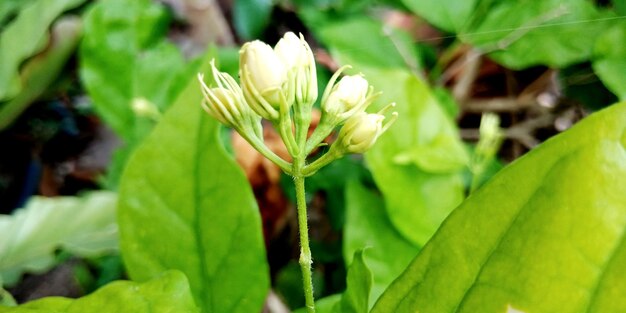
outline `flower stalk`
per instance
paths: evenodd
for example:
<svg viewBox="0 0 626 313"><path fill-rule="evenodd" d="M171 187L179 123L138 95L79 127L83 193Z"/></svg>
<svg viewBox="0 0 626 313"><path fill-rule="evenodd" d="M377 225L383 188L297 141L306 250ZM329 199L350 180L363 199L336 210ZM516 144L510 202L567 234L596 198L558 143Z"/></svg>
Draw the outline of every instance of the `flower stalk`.
<svg viewBox="0 0 626 313"><path fill-rule="evenodd" d="M390 104L377 113L365 113L366 108L380 96L361 74L340 77L341 73L350 66L341 67L332 77L321 99L322 113L319 124L311 136L307 138L313 106L318 97L316 71L313 53L302 35L297 36L289 31L274 48L258 40L247 43L240 49L240 86L229 74L220 72L212 61L211 66L214 88L207 85L202 74L197 74L204 97L202 106L207 113L224 125L234 129L259 152L293 178L296 192L296 203L300 242L300 262L307 313L315 313L312 277L312 257L309 243L305 179L329 163L351 153L365 153L397 118L397 113L393 111L385 124L386 113L396 105ZM263 142L262 119L268 120L278 132L290 155L292 162L283 159L270 150ZM313 150L339 128L338 137L328 151L312 162L307 163L307 159Z"/></svg>

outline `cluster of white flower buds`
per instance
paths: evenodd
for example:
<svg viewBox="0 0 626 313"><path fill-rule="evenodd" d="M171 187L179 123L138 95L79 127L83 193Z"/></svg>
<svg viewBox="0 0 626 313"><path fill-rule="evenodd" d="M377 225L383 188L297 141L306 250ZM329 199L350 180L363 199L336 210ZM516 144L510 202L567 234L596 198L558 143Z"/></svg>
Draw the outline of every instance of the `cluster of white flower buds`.
<svg viewBox="0 0 626 313"><path fill-rule="evenodd" d="M312 51L302 35L298 36L291 32L287 32L274 48L259 40L245 43L240 51L240 66L239 73L241 88L230 74L219 72L212 60L211 65L214 87L208 87L202 74L198 75L204 97L202 106L207 113L225 125L234 128L256 149L288 173L294 175L309 176L328 163L348 153L362 153L370 149L380 135L385 132L397 116L396 112L391 113L391 118L383 125L385 118L384 113L394 106L393 102L378 113L366 113L365 110L381 93L374 93L373 89L362 75L344 76L337 82L341 73L350 66L343 66L333 75L324 92L321 102L322 113L319 124L311 136L307 138L308 130L311 120L311 110L318 96L316 69ZM261 119L265 119L272 123L279 133L293 159L293 164L282 159L269 150L263 143ZM310 164L306 164L306 157L328 136L342 124L338 137L326 154Z"/></svg>

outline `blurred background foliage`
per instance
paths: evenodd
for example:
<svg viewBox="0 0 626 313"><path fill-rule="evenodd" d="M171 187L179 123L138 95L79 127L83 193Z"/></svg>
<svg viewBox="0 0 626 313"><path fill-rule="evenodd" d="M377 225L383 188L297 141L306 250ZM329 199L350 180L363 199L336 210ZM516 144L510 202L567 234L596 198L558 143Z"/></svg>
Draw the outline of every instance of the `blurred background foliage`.
<svg viewBox="0 0 626 313"><path fill-rule="evenodd" d="M357 255L374 274L370 300L375 299L404 269L452 209L502 167L589 114L626 97L626 2L622 0L518 1L458 0L278 0L3 0L0 7L0 214L0 283L20 302L48 295L80 296L126 274L119 257L114 203L122 172L129 158L194 77L206 55L216 55L221 69L237 76L238 48L246 40L261 39L273 45L286 31L301 32L312 46L317 62L320 89L339 66L349 64L384 94L371 110L396 101L400 119L366 156L351 156L334 163L307 180L317 298L342 292L346 285L347 266L364 245L375 247ZM259 204L273 296L290 309L302 307L294 201L289 178L259 156L236 135L222 129L223 142L242 167ZM279 152L284 149L275 133L266 130L266 143ZM491 126L485 124L485 113L491 113ZM67 226L68 219L82 225Z"/></svg>

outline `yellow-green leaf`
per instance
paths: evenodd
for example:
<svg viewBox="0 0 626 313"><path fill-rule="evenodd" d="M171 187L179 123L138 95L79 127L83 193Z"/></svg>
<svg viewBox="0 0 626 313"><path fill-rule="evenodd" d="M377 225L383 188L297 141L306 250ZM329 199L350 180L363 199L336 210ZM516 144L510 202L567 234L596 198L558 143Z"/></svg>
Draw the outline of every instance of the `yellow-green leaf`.
<svg viewBox="0 0 626 313"><path fill-rule="evenodd" d="M626 172L626 103L619 103L587 118L571 129L549 140L500 172L455 210L407 269L380 298L372 313L405 312L436 313L466 312L501 313L510 308L524 312L542 313L547 312L571 313L578 312L626 312L626 302L623 297L626 292Z"/></svg>

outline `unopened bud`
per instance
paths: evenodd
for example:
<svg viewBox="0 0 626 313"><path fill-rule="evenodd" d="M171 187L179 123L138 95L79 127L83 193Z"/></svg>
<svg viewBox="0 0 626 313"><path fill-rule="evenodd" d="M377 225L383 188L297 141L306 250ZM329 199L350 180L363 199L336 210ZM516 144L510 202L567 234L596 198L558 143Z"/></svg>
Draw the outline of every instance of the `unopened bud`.
<svg viewBox="0 0 626 313"><path fill-rule="evenodd" d="M375 142L382 127L383 115L361 113L350 117L340 131L338 139L346 152L351 153L362 153L368 150Z"/></svg>
<svg viewBox="0 0 626 313"><path fill-rule="evenodd" d="M287 32L279 41L276 45L274 49L276 53L279 57L286 67L288 71L292 69L306 64L308 60L306 48L299 38L292 32Z"/></svg>
<svg viewBox="0 0 626 313"><path fill-rule="evenodd" d="M287 83L287 70L275 51L268 45L258 40L244 44L240 51L240 77L245 98L248 102L254 111L266 119L271 120L278 118L278 112L281 102L286 100L282 90Z"/></svg>
<svg viewBox="0 0 626 313"><path fill-rule="evenodd" d="M210 115L226 126L237 128L244 124L259 118L250 108L247 104L243 96L242 91L233 78L228 74L223 72L219 72L215 65L214 59L211 64L214 80L218 87L210 88L205 84L203 75L198 73L198 79L201 85L204 98L202 105L203 109Z"/></svg>
<svg viewBox="0 0 626 313"><path fill-rule="evenodd" d="M158 120L161 115L156 105L145 98L133 98L131 105L133 111L137 116L141 116L150 118L154 120Z"/></svg>
<svg viewBox="0 0 626 313"><path fill-rule="evenodd" d="M373 114L362 112L357 113L349 118L339 132L337 142L332 145L338 144L343 153L363 153L370 149L375 143L379 136L383 134L397 118L397 113L393 112L389 121L383 126L383 122L385 118L384 112L396 105L392 103L377 113Z"/></svg>
<svg viewBox="0 0 626 313"><path fill-rule="evenodd" d="M287 32L279 41L275 47L275 51L287 68L288 74L291 84L289 88L289 102L293 99L299 103L312 105L317 98L317 78L314 57L309 45L302 37L298 38L293 32Z"/></svg>
<svg viewBox="0 0 626 313"><path fill-rule="evenodd" d="M351 116L359 112L363 112L367 105L378 95L371 95L372 91L366 79L359 75L353 75L349 76L344 76L328 93L325 99L322 100L322 108L327 116L326 118L331 120L337 124L341 124Z"/></svg>

